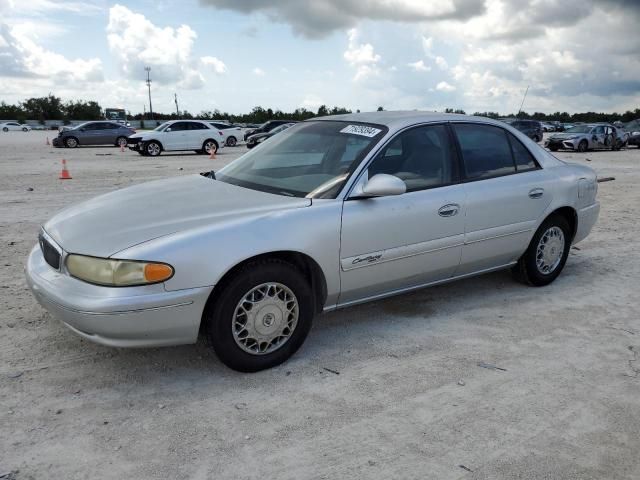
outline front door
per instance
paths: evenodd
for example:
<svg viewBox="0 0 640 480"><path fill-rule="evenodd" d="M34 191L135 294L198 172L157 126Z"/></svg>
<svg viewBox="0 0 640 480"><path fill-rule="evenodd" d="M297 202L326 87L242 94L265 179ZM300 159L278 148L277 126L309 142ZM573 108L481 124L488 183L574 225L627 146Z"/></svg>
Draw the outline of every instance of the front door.
<svg viewBox="0 0 640 480"><path fill-rule="evenodd" d="M189 126L187 122L175 122L165 129L163 133L162 140L163 146L165 150L180 150L186 147L186 135Z"/></svg>
<svg viewBox="0 0 640 480"><path fill-rule="evenodd" d="M381 173L390 174L402 179L407 187L407 192L401 195L362 199L346 199L343 206L340 259L341 281L340 304L346 304L400 290L422 285L451 277L459 264L464 234L465 202L464 186L459 184L456 157L446 124L416 127L398 134L373 161L359 182Z"/></svg>

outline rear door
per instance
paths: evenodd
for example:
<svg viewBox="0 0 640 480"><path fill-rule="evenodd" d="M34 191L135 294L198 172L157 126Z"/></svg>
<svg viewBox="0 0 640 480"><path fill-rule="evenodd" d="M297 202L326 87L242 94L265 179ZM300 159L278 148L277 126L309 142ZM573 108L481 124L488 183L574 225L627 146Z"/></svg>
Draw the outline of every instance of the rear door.
<svg viewBox="0 0 640 480"><path fill-rule="evenodd" d="M463 176L467 202L465 228L465 237L460 267L457 273L461 275L502 266L517 260L526 249L538 220L552 200L554 179L545 170L541 169L525 145L509 132L498 126L470 123L452 124L463 161Z"/></svg>
<svg viewBox="0 0 640 480"><path fill-rule="evenodd" d="M187 134L188 149L192 149L197 150L201 149L204 143L209 138L214 138L218 143L222 145L224 137L219 134L217 129L209 128L209 126L201 122L189 122L189 127L190 129Z"/></svg>
<svg viewBox="0 0 640 480"><path fill-rule="evenodd" d="M415 127L398 134L377 156L363 174L367 179L381 173L390 174L402 179L407 187L407 193L401 195L363 199L348 199L344 202L341 235L340 265L341 269L341 286L340 303L350 303L370 297L422 285L451 277L459 264L464 235L465 197L464 185L459 183L458 164L448 128L445 124Z"/></svg>

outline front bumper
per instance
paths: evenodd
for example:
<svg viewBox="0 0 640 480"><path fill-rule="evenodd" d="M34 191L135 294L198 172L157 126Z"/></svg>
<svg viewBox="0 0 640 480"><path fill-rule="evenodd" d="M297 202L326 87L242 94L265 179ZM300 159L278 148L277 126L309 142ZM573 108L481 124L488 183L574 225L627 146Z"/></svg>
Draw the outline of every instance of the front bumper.
<svg viewBox="0 0 640 480"><path fill-rule="evenodd" d="M62 147L63 145L62 138L60 137L54 137L52 140L52 146L57 147Z"/></svg>
<svg viewBox="0 0 640 480"><path fill-rule="evenodd" d="M566 140L549 138L545 143L545 147L550 148L573 150L575 150L577 145L574 140Z"/></svg>
<svg viewBox="0 0 640 480"><path fill-rule="evenodd" d="M54 270L45 261L40 248L36 245L29 255L25 271L27 282L35 297L42 306L71 330L86 339L104 345L118 347L149 347L196 343L201 319L206 302L213 287L202 287L169 292L160 284L141 287L107 287L92 285L74 278L65 273Z"/></svg>

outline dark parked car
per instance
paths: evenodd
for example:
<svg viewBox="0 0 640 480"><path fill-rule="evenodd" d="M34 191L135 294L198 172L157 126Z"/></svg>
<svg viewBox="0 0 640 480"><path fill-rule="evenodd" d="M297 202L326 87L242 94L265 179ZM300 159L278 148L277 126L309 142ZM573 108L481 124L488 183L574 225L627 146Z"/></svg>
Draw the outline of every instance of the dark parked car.
<svg viewBox="0 0 640 480"><path fill-rule="evenodd" d="M541 122L533 120L516 120L510 123L510 125L522 132L530 138L536 142L540 142L543 137L543 127Z"/></svg>
<svg viewBox="0 0 640 480"><path fill-rule="evenodd" d="M81 124L73 128L63 130L53 140L52 144L56 147L63 147L74 148L83 145L104 145L127 146L127 141L128 137L137 132L133 129L119 123L110 121L95 121Z"/></svg>
<svg viewBox="0 0 640 480"><path fill-rule="evenodd" d="M245 142L252 135L260 133L267 133L275 128L280 126L284 124L293 123L297 122L290 120L271 120L264 123L257 128L253 130L247 132L244 137Z"/></svg>
<svg viewBox="0 0 640 480"><path fill-rule="evenodd" d="M290 122L276 127L268 132L264 133L257 133L250 136L247 140L247 148L251 149L252 148L265 141L275 135L285 130L295 124L294 122Z"/></svg>

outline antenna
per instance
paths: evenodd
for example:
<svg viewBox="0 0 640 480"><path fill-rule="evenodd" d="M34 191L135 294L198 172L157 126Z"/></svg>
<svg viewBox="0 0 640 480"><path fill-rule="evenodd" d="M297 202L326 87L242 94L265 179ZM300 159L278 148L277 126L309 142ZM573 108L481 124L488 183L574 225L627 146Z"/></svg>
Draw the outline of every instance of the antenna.
<svg viewBox="0 0 640 480"><path fill-rule="evenodd" d="M523 106L528 92L529 86L528 84L521 103L520 107L516 115L517 117L521 111Z"/></svg>

